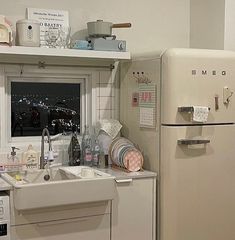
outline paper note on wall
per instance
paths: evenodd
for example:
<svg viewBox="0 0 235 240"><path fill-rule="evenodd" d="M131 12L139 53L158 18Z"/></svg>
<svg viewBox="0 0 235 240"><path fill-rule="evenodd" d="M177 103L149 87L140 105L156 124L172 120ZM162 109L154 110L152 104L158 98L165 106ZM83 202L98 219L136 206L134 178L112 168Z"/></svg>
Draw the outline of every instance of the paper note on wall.
<svg viewBox="0 0 235 240"><path fill-rule="evenodd" d="M139 119L140 127L154 128L155 127L156 119L156 86L153 84L139 84Z"/></svg>

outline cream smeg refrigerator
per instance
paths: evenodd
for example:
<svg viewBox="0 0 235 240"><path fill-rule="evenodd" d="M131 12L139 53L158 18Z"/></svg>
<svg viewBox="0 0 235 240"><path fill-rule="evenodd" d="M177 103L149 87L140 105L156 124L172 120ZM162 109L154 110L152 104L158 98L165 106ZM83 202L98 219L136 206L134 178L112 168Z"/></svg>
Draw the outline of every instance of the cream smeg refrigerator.
<svg viewBox="0 0 235 240"><path fill-rule="evenodd" d="M170 49L164 53L161 59L161 114L160 147L160 231L160 240L235 240L235 124L235 81L235 52L189 49ZM207 122L193 122L193 116L196 106L203 106L209 109Z"/></svg>

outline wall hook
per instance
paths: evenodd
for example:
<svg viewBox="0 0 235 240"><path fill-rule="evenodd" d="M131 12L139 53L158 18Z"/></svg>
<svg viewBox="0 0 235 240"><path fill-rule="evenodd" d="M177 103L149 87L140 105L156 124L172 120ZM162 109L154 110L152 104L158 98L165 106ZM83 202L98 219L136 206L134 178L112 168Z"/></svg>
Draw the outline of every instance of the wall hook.
<svg viewBox="0 0 235 240"><path fill-rule="evenodd" d="M136 80L136 82L140 84L143 83L148 84L152 82L153 81L149 79L144 73L145 72L133 72L133 76Z"/></svg>
<svg viewBox="0 0 235 240"><path fill-rule="evenodd" d="M39 68L42 69L40 68L45 69L45 61L39 61L38 64L38 68Z"/></svg>
<svg viewBox="0 0 235 240"><path fill-rule="evenodd" d="M24 64L20 65L20 76L24 75L23 74L23 71L24 65L22 65Z"/></svg>

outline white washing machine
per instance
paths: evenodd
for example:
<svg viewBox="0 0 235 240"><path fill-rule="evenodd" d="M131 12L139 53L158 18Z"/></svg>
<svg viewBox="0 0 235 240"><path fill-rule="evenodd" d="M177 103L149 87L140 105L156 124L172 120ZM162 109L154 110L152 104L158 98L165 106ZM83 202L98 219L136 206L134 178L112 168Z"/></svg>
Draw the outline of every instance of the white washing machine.
<svg viewBox="0 0 235 240"><path fill-rule="evenodd" d="M9 200L9 196L4 192L0 192L0 240L10 240L10 211Z"/></svg>

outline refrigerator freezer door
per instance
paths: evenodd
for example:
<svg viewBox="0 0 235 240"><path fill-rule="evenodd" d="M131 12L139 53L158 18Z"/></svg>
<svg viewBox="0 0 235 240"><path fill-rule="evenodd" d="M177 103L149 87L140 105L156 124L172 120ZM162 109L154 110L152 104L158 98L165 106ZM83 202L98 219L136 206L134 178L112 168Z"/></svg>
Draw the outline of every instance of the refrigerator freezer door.
<svg viewBox="0 0 235 240"><path fill-rule="evenodd" d="M161 159L160 166L160 170L161 174L160 179L160 203L161 207L160 218L161 228L160 235L162 240L219 240L223 239L230 240L235 240L235 125L220 126L162 127ZM211 140L201 144L196 141L192 144L179 144L178 139L197 139Z"/></svg>
<svg viewBox="0 0 235 240"><path fill-rule="evenodd" d="M235 122L235 92L235 69L235 53L227 51L213 50L183 49L170 49L162 55L162 97L161 101L162 107L161 122L164 124L193 124L192 117L192 107L197 106L207 107L210 108L207 123L222 123Z"/></svg>

